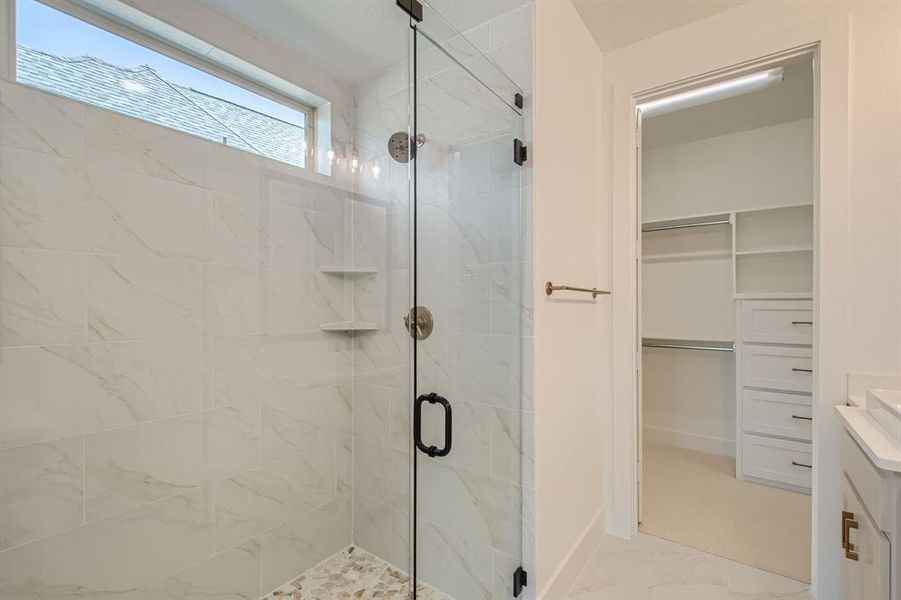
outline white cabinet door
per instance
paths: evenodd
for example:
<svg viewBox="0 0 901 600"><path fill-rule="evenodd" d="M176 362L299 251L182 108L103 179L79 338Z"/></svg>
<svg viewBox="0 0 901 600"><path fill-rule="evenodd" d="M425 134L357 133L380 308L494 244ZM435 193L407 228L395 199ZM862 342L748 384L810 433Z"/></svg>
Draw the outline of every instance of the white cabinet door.
<svg viewBox="0 0 901 600"><path fill-rule="evenodd" d="M874 522L845 474L843 478L843 507L842 524L844 555L842 570L843 582L843 600L890 600L890 545L888 540Z"/></svg>

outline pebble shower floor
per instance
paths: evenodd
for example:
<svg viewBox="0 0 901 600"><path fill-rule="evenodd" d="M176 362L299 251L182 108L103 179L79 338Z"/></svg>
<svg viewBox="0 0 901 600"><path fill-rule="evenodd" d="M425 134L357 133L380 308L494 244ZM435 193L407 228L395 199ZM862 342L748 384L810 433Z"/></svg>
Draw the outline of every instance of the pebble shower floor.
<svg viewBox="0 0 901 600"><path fill-rule="evenodd" d="M384 561L354 546L350 546L301 575L291 582L264 596L264 600L408 600L410 576ZM421 600L453 600L428 586L419 584L416 597Z"/></svg>

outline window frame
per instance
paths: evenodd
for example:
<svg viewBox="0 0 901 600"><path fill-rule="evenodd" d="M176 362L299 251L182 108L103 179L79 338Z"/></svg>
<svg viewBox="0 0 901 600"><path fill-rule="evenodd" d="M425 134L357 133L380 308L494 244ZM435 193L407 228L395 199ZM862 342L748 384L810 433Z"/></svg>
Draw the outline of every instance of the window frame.
<svg viewBox="0 0 901 600"><path fill-rule="evenodd" d="M285 162L296 168L313 171L313 152L317 144L316 125L316 107L253 80L241 74L180 47L162 37L148 32L132 24L115 19L68 0L34 0L40 3L115 35L237 86L304 114L304 130L305 146L304 167ZM0 0L3 5L0 9L0 32L5 33L7 42L0 45L0 79L33 89L38 89L17 80L17 35L16 0ZM194 137L194 134L164 125L157 125ZM261 154L248 152L269 160L284 162ZM179 30L186 35L200 40L190 32ZM102 107L95 107L105 110L116 111Z"/></svg>

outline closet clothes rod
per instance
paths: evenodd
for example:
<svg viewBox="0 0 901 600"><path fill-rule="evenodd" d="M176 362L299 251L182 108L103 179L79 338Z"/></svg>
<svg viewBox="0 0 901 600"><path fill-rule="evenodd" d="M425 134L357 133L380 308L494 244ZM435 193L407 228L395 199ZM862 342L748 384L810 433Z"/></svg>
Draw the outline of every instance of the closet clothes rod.
<svg viewBox="0 0 901 600"><path fill-rule="evenodd" d="M688 350L708 351L729 352L735 352L735 347L734 342L704 342L676 340L652 339L642 339L642 347L649 348L683 349Z"/></svg>
<svg viewBox="0 0 901 600"><path fill-rule="evenodd" d="M690 223L686 223L666 225L646 227L642 227L642 233L677 229L698 227L707 226L732 224L730 219L724 219L726 220L709 221Z"/></svg>

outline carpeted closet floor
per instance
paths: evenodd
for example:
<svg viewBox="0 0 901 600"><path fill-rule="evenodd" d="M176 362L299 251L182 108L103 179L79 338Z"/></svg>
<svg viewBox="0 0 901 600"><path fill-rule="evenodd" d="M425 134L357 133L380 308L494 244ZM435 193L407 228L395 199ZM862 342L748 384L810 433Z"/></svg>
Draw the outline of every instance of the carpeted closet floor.
<svg viewBox="0 0 901 600"><path fill-rule="evenodd" d="M810 582L811 497L807 495L735 479L733 458L646 443L644 447L644 501L640 528L642 532L804 582Z"/></svg>

